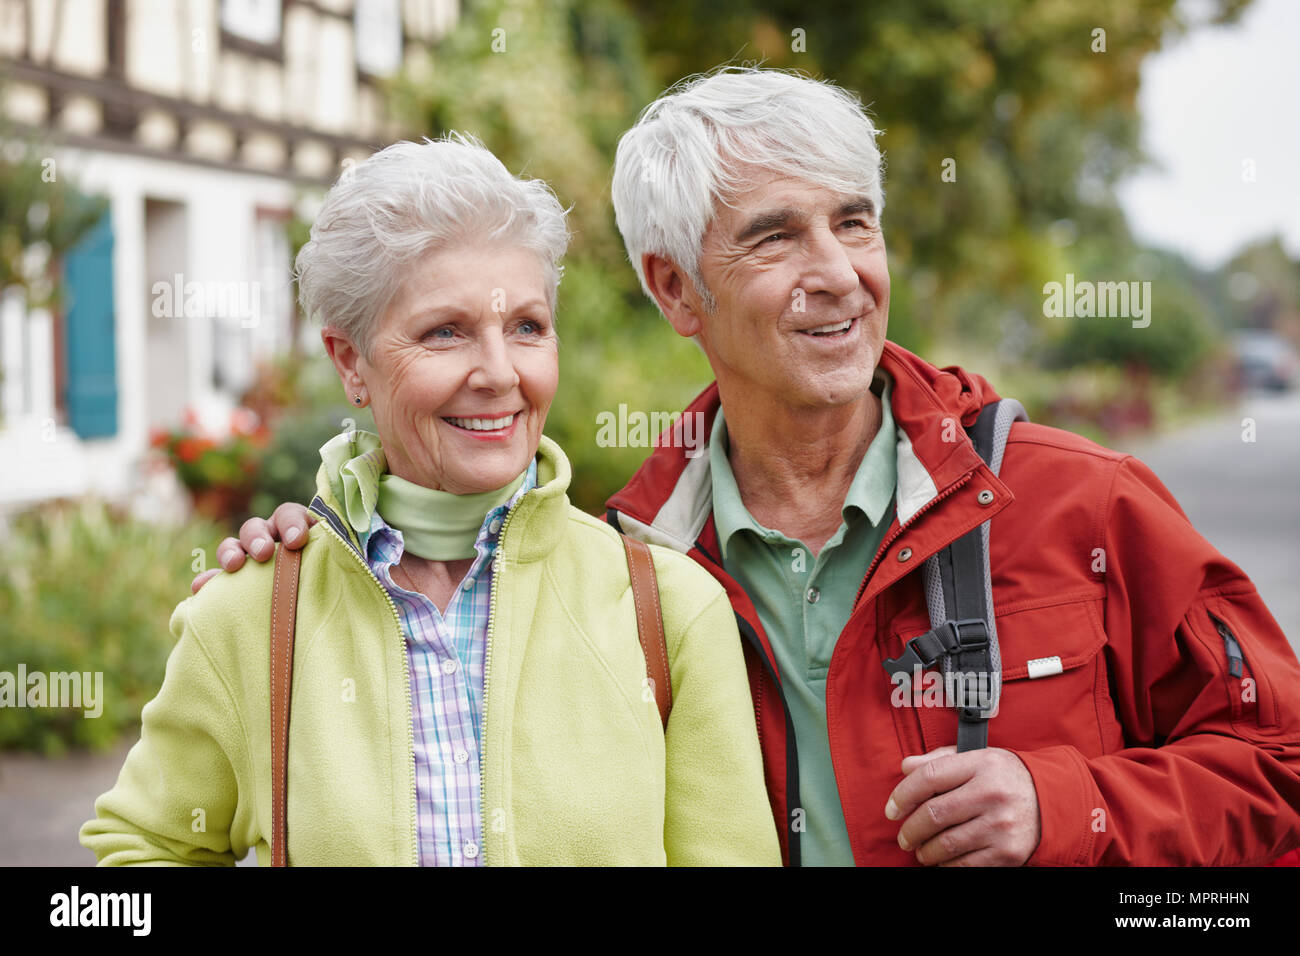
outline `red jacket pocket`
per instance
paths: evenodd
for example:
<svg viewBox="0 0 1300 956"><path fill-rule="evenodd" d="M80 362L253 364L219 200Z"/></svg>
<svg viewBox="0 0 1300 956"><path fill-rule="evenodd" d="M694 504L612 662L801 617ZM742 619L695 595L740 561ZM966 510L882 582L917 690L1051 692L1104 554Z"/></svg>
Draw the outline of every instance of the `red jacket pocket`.
<svg viewBox="0 0 1300 956"><path fill-rule="evenodd" d="M1020 609L997 617L1002 686L997 713L989 722L988 746L1008 749L1029 750L1062 744L1074 745L1087 758L1123 747L1122 731L1109 694L1104 657L1099 653L1106 641L1094 600ZM953 706L922 706L917 709L926 751L956 742L957 716Z"/></svg>

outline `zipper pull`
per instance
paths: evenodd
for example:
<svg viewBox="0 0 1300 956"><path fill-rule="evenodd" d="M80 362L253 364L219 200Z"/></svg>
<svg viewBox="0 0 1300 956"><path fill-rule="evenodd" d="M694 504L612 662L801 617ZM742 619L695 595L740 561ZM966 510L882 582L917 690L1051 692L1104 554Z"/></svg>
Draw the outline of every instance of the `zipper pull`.
<svg viewBox="0 0 1300 956"><path fill-rule="evenodd" d="M1238 641L1225 623L1211 613L1211 618L1214 622L1219 633L1224 642L1229 664L1229 671L1231 676L1240 678L1243 673L1244 657Z"/></svg>

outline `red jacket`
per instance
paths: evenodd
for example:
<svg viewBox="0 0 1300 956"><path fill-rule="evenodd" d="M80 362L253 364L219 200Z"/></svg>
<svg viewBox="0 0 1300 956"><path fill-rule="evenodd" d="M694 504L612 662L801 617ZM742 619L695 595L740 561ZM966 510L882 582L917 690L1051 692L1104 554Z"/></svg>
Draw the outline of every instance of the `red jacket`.
<svg viewBox="0 0 1300 956"><path fill-rule="evenodd" d="M939 370L890 342L880 362L893 377L892 410L899 433L897 515L865 575L854 610L834 649L826 685L829 743L852 850L857 864L916 864L895 842L900 825L882 812L905 757L957 742L953 708L891 706L892 685L881 662L900 655L907 640L930 629L920 570L925 559L989 517L993 593L1003 672L1000 712L989 722L988 745L1014 751L1033 775L1043 834L1029 864L1223 865L1268 863L1300 845L1300 662L1250 580L1195 530L1168 491L1142 462L1065 431L1029 423L1014 424L998 479L984 464L962 431L997 394L985 379L955 367ZM632 536L687 553L723 583L733 603L744 642L768 786L787 863L798 863L798 757L771 648L751 601L722 567L713 517L707 452L689 458L680 436L662 440L625 488L610 498L608 518ZM706 438L720 402L715 383L686 409L703 414ZM1030 680L1028 660L1060 656L1062 673ZM976 498L986 488L995 496L986 506Z"/></svg>

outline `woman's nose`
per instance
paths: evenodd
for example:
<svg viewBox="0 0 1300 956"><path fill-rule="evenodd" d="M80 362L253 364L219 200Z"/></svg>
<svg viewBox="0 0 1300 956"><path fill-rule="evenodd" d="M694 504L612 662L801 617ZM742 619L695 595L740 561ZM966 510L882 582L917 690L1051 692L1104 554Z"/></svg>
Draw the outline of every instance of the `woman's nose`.
<svg viewBox="0 0 1300 956"><path fill-rule="evenodd" d="M473 388L484 389L497 393L507 392L514 388L520 381L507 347L504 335L501 329L495 328L484 333L480 341L476 365L470 376L468 384Z"/></svg>

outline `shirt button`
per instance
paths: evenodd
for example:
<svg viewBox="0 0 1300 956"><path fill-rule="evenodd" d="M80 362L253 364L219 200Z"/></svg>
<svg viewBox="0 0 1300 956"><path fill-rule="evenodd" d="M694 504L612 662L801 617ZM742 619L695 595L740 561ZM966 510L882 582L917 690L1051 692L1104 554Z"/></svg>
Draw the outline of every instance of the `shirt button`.
<svg viewBox="0 0 1300 956"><path fill-rule="evenodd" d="M907 562L911 557L913 553L911 547L905 547L898 553L897 558L900 562Z"/></svg>
<svg viewBox="0 0 1300 956"><path fill-rule="evenodd" d="M441 664L441 668L444 673L449 675L455 673L458 667L458 662L454 659L444 659Z"/></svg>
<svg viewBox="0 0 1300 956"><path fill-rule="evenodd" d="M490 533L495 534L500 530L502 522L500 518L495 518L490 522L489 529Z"/></svg>
<svg viewBox="0 0 1300 956"><path fill-rule="evenodd" d="M472 859L477 857L479 853L479 848L477 844L473 842L467 842L463 848L463 853L466 858Z"/></svg>
<svg viewBox="0 0 1300 956"><path fill-rule="evenodd" d="M473 578L466 578L462 584L462 590L468 591L472 589L475 582Z"/></svg>
<svg viewBox="0 0 1300 956"><path fill-rule="evenodd" d="M815 587L810 587L806 592L805 596L808 603L815 604L819 601L820 595L819 589Z"/></svg>
<svg viewBox="0 0 1300 956"><path fill-rule="evenodd" d="M459 764L463 764L467 762L469 758L468 753L462 749L455 752L454 757L455 762Z"/></svg>

